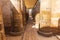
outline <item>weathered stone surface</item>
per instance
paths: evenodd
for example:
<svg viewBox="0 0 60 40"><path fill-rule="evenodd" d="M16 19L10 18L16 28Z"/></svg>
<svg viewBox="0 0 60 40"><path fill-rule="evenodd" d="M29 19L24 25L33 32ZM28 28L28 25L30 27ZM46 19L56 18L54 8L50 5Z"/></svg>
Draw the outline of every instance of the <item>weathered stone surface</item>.
<svg viewBox="0 0 60 40"><path fill-rule="evenodd" d="M41 4L40 9L40 16L41 14L40 19L40 28L46 26L50 26L51 18L51 13L50 6L51 8L50 4L50 0L41 0L41 2L40 6Z"/></svg>
<svg viewBox="0 0 60 40"><path fill-rule="evenodd" d="M23 23L24 19L23 21L24 16L22 11L21 8L20 3L22 3L18 0L10 0L12 4L13 8L12 6L12 25L11 29L10 34L15 35L13 34L17 35L24 31L24 27Z"/></svg>
<svg viewBox="0 0 60 40"><path fill-rule="evenodd" d="M54 27L58 27L59 22L58 22L60 18L60 0L51 0L51 26Z"/></svg>
<svg viewBox="0 0 60 40"><path fill-rule="evenodd" d="M0 40L2 40L2 36L0 32Z"/></svg>
<svg viewBox="0 0 60 40"><path fill-rule="evenodd" d="M10 0L0 0L0 4L2 7L3 15L4 21L4 25L7 27L11 26L11 9L10 4L11 6Z"/></svg>
<svg viewBox="0 0 60 40"><path fill-rule="evenodd" d="M6 40L5 35L4 27L3 18L2 10L2 6L0 4L0 34L1 40L4 39L2 40Z"/></svg>

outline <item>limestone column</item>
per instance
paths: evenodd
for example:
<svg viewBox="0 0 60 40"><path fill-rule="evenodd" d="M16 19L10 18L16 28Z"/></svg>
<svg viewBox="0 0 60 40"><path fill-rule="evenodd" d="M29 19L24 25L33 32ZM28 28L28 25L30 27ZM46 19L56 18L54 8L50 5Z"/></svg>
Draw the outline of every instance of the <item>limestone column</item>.
<svg viewBox="0 0 60 40"><path fill-rule="evenodd" d="M1 39L6 40L5 32L4 27L3 17L2 10L2 6L0 4L0 40L3 40Z"/></svg>
<svg viewBox="0 0 60 40"><path fill-rule="evenodd" d="M50 2L51 4L51 0L40 0L40 28L50 26L51 18L51 7L50 9L51 5Z"/></svg>
<svg viewBox="0 0 60 40"><path fill-rule="evenodd" d="M29 9L29 17L32 21L33 18L32 17L32 9Z"/></svg>
<svg viewBox="0 0 60 40"><path fill-rule="evenodd" d="M13 16L13 26L11 27L15 28L15 30L14 29L11 30L14 30L13 32L16 31L17 32L22 32L23 28L23 21L22 17L23 19L22 15L21 6L20 2L22 1L19 0L10 0L13 6L12 11L13 9L13 14L12 12Z"/></svg>
<svg viewBox="0 0 60 40"><path fill-rule="evenodd" d="M51 0L51 4L52 2L51 7L51 27L58 27L58 22L60 18L60 0Z"/></svg>
<svg viewBox="0 0 60 40"><path fill-rule="evenodd" d="M23 17L23 23L25 26L26 22L26 10L24 2L24 0L21 0L21 9Z"/></svg>

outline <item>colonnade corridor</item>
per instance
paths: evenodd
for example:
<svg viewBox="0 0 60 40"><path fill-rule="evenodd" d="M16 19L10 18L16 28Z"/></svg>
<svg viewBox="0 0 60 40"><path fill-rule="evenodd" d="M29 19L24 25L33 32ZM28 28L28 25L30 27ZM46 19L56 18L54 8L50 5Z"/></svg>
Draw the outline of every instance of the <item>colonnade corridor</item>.
<svg viewBox="0 0 60 40"><path fill-rule="evenodd" d="M0 0L0 40L60 40L60 0Z"/></svg>
<svg viewBox="0 0 60 40"><path fill-rule="evenodd" d="M37 33L37 29L36 28L32 28L33 24L34 25L33 21L29 20L31 21L27 21L29 22L27 23L25 32L23 34L19 36L7 36L7 40L57 40L59 39L55 36L47 37L40 35Z"/></svg>

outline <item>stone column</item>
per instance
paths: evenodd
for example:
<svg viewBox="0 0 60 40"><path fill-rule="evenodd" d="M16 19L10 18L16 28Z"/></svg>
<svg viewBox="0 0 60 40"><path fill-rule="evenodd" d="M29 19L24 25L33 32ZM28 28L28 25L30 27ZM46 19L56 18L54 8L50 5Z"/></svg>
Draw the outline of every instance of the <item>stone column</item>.
<svg viewBox="0 0 60 40"><path fill-rule="evenodd" d="M58 27L58 21L60 18L60 0L51 0L51 4L52 2L51 7L51 27Z"/></svg>
<svg viewBox="0 0 60 40"><path fill-rule="evenodd" d="M50 2L52 1L50 0L40 0L40 28L50 26L51 18L51 7L50 9L51 5Z"/></svg>
<svg viewBox="0 0 60 40"><path fill-rule="evenodd" d="M4 28L3 17L2 10L2 6L0 4L0 40L3 40L1 39L6 40L5 32Z"/></svg>
<svg viewBox="0 0 60 40"><path fill-rule="evenodd" d="M21 1L19 0L10 0L13 6L12 11L13 9L13 14L12 12L13 16L13 26L12 27L16 29L14 30L15 29L11 29L17 32L22 32L23 28L23 20L21 8L21 3L20 5Z"/></svg>
<svg viewBox="0 0 60 40"><path fill-rule="evenodd" d="M24 2L24 0L21 0L21 10L23 13L22 12L23 18L23 23L25 26L26 22L26 10Z"/></svg>

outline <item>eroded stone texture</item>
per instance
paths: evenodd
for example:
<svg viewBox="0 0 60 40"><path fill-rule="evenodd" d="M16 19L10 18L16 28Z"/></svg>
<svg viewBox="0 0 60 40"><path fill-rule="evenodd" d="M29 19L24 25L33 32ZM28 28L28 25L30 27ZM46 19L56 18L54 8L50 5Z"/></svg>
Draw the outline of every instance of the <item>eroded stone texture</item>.
<svg viewBox="0 0 60 40"><path fill-rule="evenodd" d="M4 25L7 27L11 26L11 5L10 7L11 4L9 0L0 0L0 4L2 7L3 15L4 21Z"/></svg>
<svg viewBox="0 0 60 40"><path fill-rule="evenodd" d="M50 26L51 18L51 13L50 6L51 8L50 1L51 0L41 0L40 9L40 16L41 14L40 19L40 29L41 27Z"/></svg>
<svg viewBox="0 0 60 40"><path fill-rule="evenodd" d="M54 27L58 27L59 22L58 22L60 18L60 0L51 0L51 4L52 2L51 7L51 26Z"/></svg>

